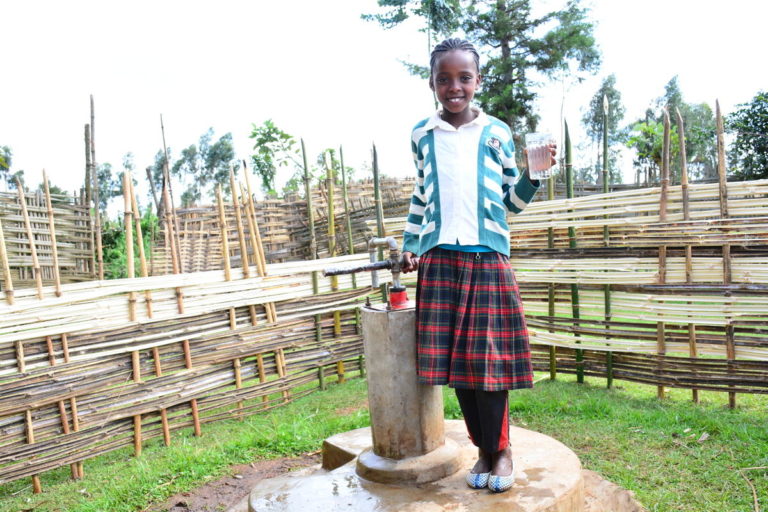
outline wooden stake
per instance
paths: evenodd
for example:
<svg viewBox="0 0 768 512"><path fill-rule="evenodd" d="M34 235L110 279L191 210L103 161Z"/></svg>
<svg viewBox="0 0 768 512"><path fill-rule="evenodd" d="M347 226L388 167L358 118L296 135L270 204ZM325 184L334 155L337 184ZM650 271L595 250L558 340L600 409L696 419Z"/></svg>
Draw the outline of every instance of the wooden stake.
<svg viewBox="0 0 768 512"><path fill-rule="evenodd" d="M681 168L681 188L683 204L683 217L684 221L690 221L690 208L689 187L687 171L687 153L685 139L685 126L679 109L676 109L676 116L678 125L679 143L679 148ZM689 285L693 283L692 245L688 244L685 247L685 282ZM696 324L690 322L687 326L689 349L689 356L692 358L697 358L698 354L696 338ZM692 401L699 404L699 395L698 390L694 388L692 391Z"/></svg>
<svg viewBox="0 0 768 512"><path fill-rule="evenodd" d="M194 435L198 437L202 435L199 417L198 405L197 404L197 399L193 398L190 402L193 420ZM192 368L192 363L190 345L188 340L182 340L185 362L185 366L188 370Z"/></svg>
<svg viewBox="0 0 768 512"><path fill-rule="evenodd" d="M91 162L93 185L92 189L93 194L95 217L95 231L98 274L99 280L104 280L104 274L103 248L101 228L100 193L99 189L98 168L95 153L95 112L93 95L90 95L90 114L91 119L90 128L90 144Z"/></svg>
<svg viewBox="0 0 768 512"><path fill-rule="evenodd" d="M31 411L29 409L25 411L25 419L27 439L27 444L35 444L35 438L33 425ZM40 480L38 475L32 475L33 489L33 493L38 494L42 492Z"/></svg>
<svg viewBox="0 0 768 512"><path fill-rule="evenodd" d="M670 165L671 143L671 128L668 112L665 108L663 111L663 121L664 127L663 138L661 180L661 193L660 198L659 221L662 223L667 221L667 211ZM666 283L667 251L667 245L661 245L659 248L659 264L658 283L662 285ZM666 335L664 322L657 322L657 354L663 357L666 353ZM665 398L665 386L657 386L657 397L661 399ZM663 374L664 370L663 364L660 361L659 366L659 372Z"/></svg>
<svg viewBox="0 0 768 512"><path fill-rule="evenodd" d="M51 240L53 264L53 269L55 289L55 293L57 297L60 297L62 293L61 288L61 283L59 267L58 252L56 237L55 223L51 197L50 193L49 184L45 170L43 170L44 194L45 194Z"/></svg>
<svg viewBox="0 0 768 512"><path fill-rule="evenodd" d="M132 179L128 180L131 207L135 224L136 234L136 240L139 254L140 268L141 277L148 277L148 268L145 254L143 234L141 224L141 219ZM152 295L151 290L146 290L145 295L146 309L148 318L153 318Z"/></svg>
<svg viewBox="0 0 768 512"><path fill-rule="evenodd" d="M142 419L141 414L134 415L134 453L135 457L139 457L142 452ZM141 383L140 355L138 351L132 351L132 357L133 379L134 383L139 384Z"/></svg>
<svg viewBox="0 0 768 512"><path fill-rule="evenodd" d="M169 213L171 203L168 188L163 188L164 212L164 219L166 227L166 233L168 237L167 243L169 243L170 248L173 273L180 274L179 255L176 245L176 238L174 234L174 228L173 223L170 217L171 213ZM176 287L177 306L179 314L184 314L183 293L181 287Z"/></svg>
<svg viewBox="0 0 768 512"><path fill-rule="evenodd" d="M324 152L324 160L326 171L326 184L328 191L328 230L329 256L332 258L336 256L335 201L335 191L333 163L328 152ZM334 320L334 336L337 337L341 335L341 328L340 311L336 310L333 314ZM331 287L331 291L338 291L338 277L333 275L330 279Z"/></svg>
<svg viewBox="0 0 768 512"><path fill-rule="evenodd" d="M2 225L2 221L0 221L0 266L1 264L5 282L4 291L6 300L9 305L13 305L14 301L14 292L12 276L11 277L9 260Z"/></svg>
<svg viewBox="0 0 768 512"><path fill-rule="evenodd" d="M607 98L604 94L603 99L603 165L602 169L603 185L603 193L608 194L610 187L610 179L608 149L609 103ZM612 316L611 311L611 285L607 283L604 287L604 317L606 326L606 330L610 330L610 324ZM613 381L613 351L608 351L606 355L607 388L611 389ZM606 222L603 227L603 244L606 248L610 246L610 237L609 228ZM606 339L610 339L610 335L606 334ZM603 218L608 219L607 215Z"/></svg>
<svg viewBox="0 0 768 512"><path fill-rule="evenodd" d="M574 196L574 189L573 166L572 162L573 154L571 140L567 121L564 121L565 148L566 192L567 198L572 199ZM580 317L580 300L578 284L571 284L571 293L572 315L576 325L579 325L578 321ZM577 382L584 383L584 363L583 365L584 354L582 349L576 349L576 360ZM574 250L577 245L576 232L574 227L570 226L568 230L569 247ZM576 333L577 343L581 343Z"/></svg>
<svg viewBox="0 0 768 512"><path fill-rule="evenodd" d="M135 276L135 267L133 247L134 242L133 237L133 211L132 207L129 183L131 178L128 169L123 174L124 213L125 247L126 253L127 273L127 277L132 280ZM129 291L128 296L129 319L132 323L136 321L136 312L135 308L137 299L135 291Z"/></svg>
<svg viewBox="0 0 768 512"><path fill-rule="evenodd" d="M249 278L250 274L248 254L242 220L242 214L239 201L238 200L238 187L236 186L233 167L230 165L230 179L232 198L235 212L236 224L241 255L241 265L244 278Z"/></svg>
<svg viewBox="0 0 768 512"><path fill-rule="evenodd" d="M221 184L217 186L216 194L218 209L218 213L221 235L221 243L225 281L231 281L231 271L229 255L228 229L222 196Z"/></svg>
<svg viewBox="0 0 768 512"><path fill-rule="evenodd" d="M724 124L719 103L719 101L716 101L716 122L718 165L720 217L724 219L729 218L728 209L727 172L725 164ZM725 330L726 346L729 374L732 370L736 356L735 341L735 330L733 325L732 318L728 315ZM723 268L723 284L728 285L732 283L731 270L731 248L730 244L723 244L722 248ZM736 392L728 392L729 408L735 408L736 404ZM726 291L725 296L730 297L731 293Z"/></svg>
<svg viewBox="0 0 768 512"><path fill-rule="evenodd" d="M30 246L33 268L37 289L37 296L39 299L43 299L42 285L42 274L37 253L36 246L26 203L25 193L21 182L17 176L16 178L17 190L24 223Z"/></svg>

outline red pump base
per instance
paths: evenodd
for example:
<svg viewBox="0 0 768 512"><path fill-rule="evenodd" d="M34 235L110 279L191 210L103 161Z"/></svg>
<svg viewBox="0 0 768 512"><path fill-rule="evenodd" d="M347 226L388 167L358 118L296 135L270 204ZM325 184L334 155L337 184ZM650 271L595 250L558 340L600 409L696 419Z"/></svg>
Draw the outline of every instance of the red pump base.
<svg viewBox="0 0 768 512"><path fill-rule="evenodd" d="M408 300L406 289L404 287L399 289L397 288L391 288L389 296L390 309L394 310L405 309L413 306L413 302Z"/></svg>

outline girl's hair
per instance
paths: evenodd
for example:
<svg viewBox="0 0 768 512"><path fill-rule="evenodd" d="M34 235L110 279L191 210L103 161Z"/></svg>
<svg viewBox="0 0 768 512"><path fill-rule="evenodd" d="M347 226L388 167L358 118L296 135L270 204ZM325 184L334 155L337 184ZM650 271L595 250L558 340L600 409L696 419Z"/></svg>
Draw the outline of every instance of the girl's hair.
<svg viewBox="0 0 768 512"><path fill-rule="evenodd" d="M479 74L480 71L480 59L478 51L475 48L469 41L457 38L449 38L436 45L431 54L430 63L430 75L431 75L438 58L444 53L455 50L467 51L471 53L474 59Z"/></svg>

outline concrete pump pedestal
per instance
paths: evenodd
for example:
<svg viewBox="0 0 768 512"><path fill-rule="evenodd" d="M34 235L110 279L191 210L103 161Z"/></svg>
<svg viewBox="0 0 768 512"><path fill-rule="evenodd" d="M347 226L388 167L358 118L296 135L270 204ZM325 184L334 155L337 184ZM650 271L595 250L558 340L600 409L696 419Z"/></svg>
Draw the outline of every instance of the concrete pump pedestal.
<svg viewBox="0 0 768 512"><path fill-rule="evenodd" d="M431 483L420 484L414 483L384 484L367 480L356 474L355 457L370 446L370 428L360 429L330 437L323 445L323 465L327 468L340 464L341 466L331 470L319 468L262 481L251 493L248 504L250 512L312 512L316 511L399 512L583 512L585 503L584 484L580 462L574 453L560 442L542 434L514 427L510 431L515 469L515 485L505 493L495 494L485 490L471 490L464 481L465 475L476 461L477 449L469 442L463 420L445 421L446 438L456 443L459 448L460 469L456 473Z"/></svg>
<svg viewBox="0 0 768 512"><path fill-rule="evenodd" d="M359 455L356 466L358 475L366 479L381 483L422 483L434 481L455 473L459 467L459 449L456 443L445 439L442 390L441 386L429 386L418 383L415 332L415 312L413 308L389 310L383 305L362 307L362 330L366 359L372 447Z"/></svg>

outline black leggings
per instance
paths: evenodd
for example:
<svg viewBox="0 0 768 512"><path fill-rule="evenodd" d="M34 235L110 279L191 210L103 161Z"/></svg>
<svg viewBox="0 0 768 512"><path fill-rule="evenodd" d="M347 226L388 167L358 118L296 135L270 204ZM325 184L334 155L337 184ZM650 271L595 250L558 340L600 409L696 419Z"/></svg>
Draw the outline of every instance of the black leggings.
<svg viewBox="0 0 768 512"><path fill-rule="evenodd" d="M472 442L486 453L491 454L507 448L509 444L509 424L508 391L488 391L456 388L455 390L467 427Z"/></svg>

